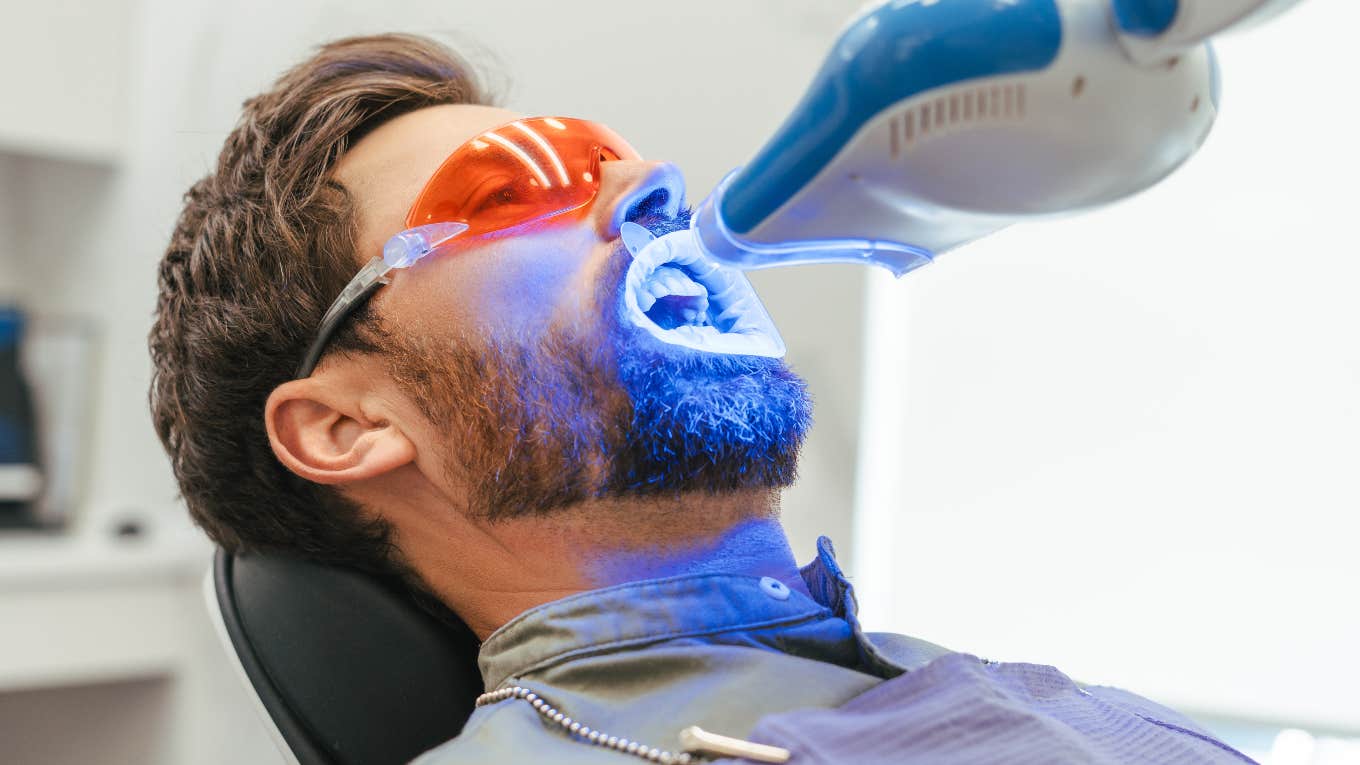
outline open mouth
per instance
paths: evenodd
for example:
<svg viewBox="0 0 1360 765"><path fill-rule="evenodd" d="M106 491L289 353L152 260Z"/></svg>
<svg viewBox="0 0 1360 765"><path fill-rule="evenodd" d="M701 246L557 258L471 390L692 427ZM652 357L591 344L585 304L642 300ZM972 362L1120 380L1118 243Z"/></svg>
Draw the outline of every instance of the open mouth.
<svg viewBox="0 0 1360 765"><path fill-rule="evenodd" d="M755 355L778 358L785 354L785 344L746 276L741 271L724 266L704 254L692 230L676 231L657 238L641 226L627 221L622 227L622 238L633 259L626 274L622 308L627 319L663 342L715 353Z"/></svg>

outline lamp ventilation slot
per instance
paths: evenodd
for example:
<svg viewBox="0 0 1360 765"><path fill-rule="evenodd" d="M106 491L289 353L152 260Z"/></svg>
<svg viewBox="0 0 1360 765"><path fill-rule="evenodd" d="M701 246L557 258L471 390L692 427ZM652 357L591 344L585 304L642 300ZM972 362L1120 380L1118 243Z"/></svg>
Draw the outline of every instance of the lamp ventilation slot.
<svg viewBox="0 0 1360 765"><path fill-rule="evenodd" d="M918 142L973 123L1017 120L1025 118L1027 96L1025 83L1012 83L1005 85L993 85L955 91L923 102L892 117L889 122L890 152L894 159Z"/></svg>

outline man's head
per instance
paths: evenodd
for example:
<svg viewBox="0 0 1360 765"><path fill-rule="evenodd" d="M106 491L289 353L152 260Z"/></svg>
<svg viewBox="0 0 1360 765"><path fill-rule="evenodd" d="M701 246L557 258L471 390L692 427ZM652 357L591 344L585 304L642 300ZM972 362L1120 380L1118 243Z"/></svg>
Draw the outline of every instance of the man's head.
<svg viewBox="0 0 1360 765"><path fill-rule="evenodd" d="M618 242L621 223L630 219L660 232L684 225L683 185L674 166L638 160L604 161L594 202L577 214L468 239L399 273L339 330L311 376L290 380L327 306L353 274L403 228L409 207L433 172L458 146L520 115L490 106L463 62L427 40L391 36L336 42L282 78L273 91L250 101L213 174L193 187L161 269L161 296L151 342L155 370L152 399L156 422L194 517L223 546L285 550L377 570L403 570L402 538L450 513L486 520L547 516L594 501L774 489L789 484L810 411L803 384L778 361L748 356L721 356L662 344L620 319L619 297L628 255Z"/></svg>

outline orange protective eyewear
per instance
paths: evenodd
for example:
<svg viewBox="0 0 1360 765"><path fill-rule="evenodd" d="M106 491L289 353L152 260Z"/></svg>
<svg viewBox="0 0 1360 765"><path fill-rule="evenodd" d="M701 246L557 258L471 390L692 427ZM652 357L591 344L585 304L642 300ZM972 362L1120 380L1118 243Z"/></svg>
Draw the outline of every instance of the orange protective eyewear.
<svg viewBox="0 0 1360 765"><path fill-rule="evenodd" d="M497 232L587 209L599 190L601 161L642 158L620 135L599 123L564 117L538 117L515 120L477 135L454 151L437 169L417 197L405 220L407 228L386 242L382 255L369 261L349 283L327 311L296 375L301 379L311 373L338 325L360 304L388 281L387 273L393 269L406 268L460 236L474 236Z"/></svg>
<svg viewBox="0 0 1360 765"><path fill-rule="evenodd" d="M406 219L408 229L435 223L459 222L467 224L466 235L475 236L526 224L587 207L600 187L600 161L642 158L621 136L603 125L589 121L560 117L540 117L516 120L476 136L453 152L435 172L418 196Z"/></svg>

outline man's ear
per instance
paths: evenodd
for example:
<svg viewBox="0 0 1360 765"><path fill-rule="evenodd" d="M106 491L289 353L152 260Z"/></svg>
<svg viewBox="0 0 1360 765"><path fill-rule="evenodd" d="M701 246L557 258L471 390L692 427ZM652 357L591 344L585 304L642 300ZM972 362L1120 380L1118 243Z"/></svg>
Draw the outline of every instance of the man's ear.
<svg viewBox="0 0 1360 765"><path fill-rule="evenodd" d="M359 397L313 377L287 382L277 387L268 398L265 411L265 423L271 446L278 459L295 474L319 484L343 484L375 477L412 462L416 456L414 444L397 425L387 417L364 412Z"/></svg>

